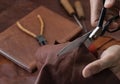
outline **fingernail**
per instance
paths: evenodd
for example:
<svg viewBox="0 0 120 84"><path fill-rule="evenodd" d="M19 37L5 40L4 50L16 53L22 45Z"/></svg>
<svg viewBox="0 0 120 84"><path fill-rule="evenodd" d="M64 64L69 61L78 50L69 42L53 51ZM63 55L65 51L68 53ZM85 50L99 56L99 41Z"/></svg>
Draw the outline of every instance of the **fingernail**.
<svg viewBox="0 0 120 84"><path fill-rule="evenodd" d="M83 74L84 78L90 77L92 75L91 71L87 70L84 74L84 76Z"/></svg>
<svg viewBox="0 0 120 84"><path fill-rule="evenodd" d="M115 0L106 0L104 6L106 7L104 8L108 8L112 7L115 2Z"/></svg>
<svg viewBox="0 0 120 84"><path fill-rule="evenodd" d="M107 7L108 9L110 2L110 0L106 0L104 5L106 9Z"/></svg>

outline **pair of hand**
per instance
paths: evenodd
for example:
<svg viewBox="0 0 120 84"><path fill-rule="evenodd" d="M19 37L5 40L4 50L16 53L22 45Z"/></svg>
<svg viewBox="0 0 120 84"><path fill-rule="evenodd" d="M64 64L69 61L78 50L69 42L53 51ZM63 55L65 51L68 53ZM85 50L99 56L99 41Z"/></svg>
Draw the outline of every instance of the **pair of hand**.
<svg viewBox="0 0 120 84"><path fill-rule="evenodd" d="M107 68L111 69L111 70L120 80L120 45L116 45L112 46L105 50L100 57L101 58L89 64L84 68L83 73L82 73L84 77L88 77L101 71ZM101 8L103 4L103 1L101 0L90 0L91 10L91 22L92 26L96 26L97 24L100 13ZM106 0L104 6L104 7L109 9L108 13L105 19L107 20L108 19L115 15L119 14L120 16L120 0ZM111 28L115 28L119 26L120 26L120 21L116 21L118 22L113 22L115 23L111 24Z"/></svg>
<svg viewBox="0 0 120 84"><path fill-rule="evenodd" d="M85 67L82 72L82 74L85 78L93 75L94 74L95 74L107 68L109 68L120 80L120 45L115 45L108 48L108 49L104 51L100 57L101 58L97 60L92 62ZM100 11L102 7L103 3L102 4L102 0L90 0L91 8L91 22L93 26L96 26L100 13ZM118 14L120 10L120 0L106 0L105 4L104 6L109 9L110 9L110 10L107 15L106 18L106 20L113 16L114 15ZM41 59L41 56L44 58L49 55L50 56L51 56L55 53L57 52L53 52L57 47L54 48L53 46L54 50L53 48L52 50L48 52L47 50L46 53L44 53L40 51L38 51L42 53L41 55L39 54L37 55L39 59L40 57ZM111 27L115 27L120 25L120 24L119 20L118 22L114 22L111 26ZM38 58L37 61L38 59L37 63L39 66L37 67L40 67L41 66L39 62L41 62Z"/></svg>

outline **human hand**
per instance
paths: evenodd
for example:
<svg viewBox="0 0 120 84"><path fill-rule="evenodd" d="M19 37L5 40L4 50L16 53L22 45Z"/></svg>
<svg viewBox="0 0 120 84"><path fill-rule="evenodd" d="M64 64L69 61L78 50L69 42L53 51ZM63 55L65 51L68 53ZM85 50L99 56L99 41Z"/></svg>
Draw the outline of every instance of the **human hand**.
<svg viewBox="0 0 120 84"><path fill-rule="evenodd" d="M103 0L90 0L91 10L91 22L92 26L96 26L98 21L101 10L103 6ZM119 14L120 16L120 0L106 0L104 6L105 8L109 8L108 9L105 19L106 21L112 17ZM110 26L110 28L118 28L116 27L120 26L120 20L119 20L115 22L113 22Z"/></svg>
<svg viewBox="0 0 120 84"><path fill-rule="evenodd" d="M100 57L101 58L97 60L92 62L85 67L82 72L82 73L85 78L93 75L100 72L101 71L107 68L109 68L120 80L120 45L114 45L108 48L108 49L104 51Z"/></svg>

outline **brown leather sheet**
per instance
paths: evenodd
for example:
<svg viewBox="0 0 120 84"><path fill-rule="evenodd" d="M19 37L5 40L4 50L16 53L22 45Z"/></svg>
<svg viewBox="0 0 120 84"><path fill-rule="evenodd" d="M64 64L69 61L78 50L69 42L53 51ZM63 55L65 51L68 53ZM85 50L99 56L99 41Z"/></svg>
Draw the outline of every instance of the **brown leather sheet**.
<svg viewBox="0 0 120 84"><path fill-rule="evenodd" d="M94 56L90 53L89 52L87 48L83 45L79 47L81 48L74 49L73 51L66 54L60 57L57 56L57 54L61 48L62 48L67 44L60 44L58 45L50 45L39 48L37 52L37 64L40 70L39 76L35 83L36 84L91 84L119 84L120 82L112 72L107 69L95 75L88 78L84 78L82 75L82 71L85 66L89 63L95 60L96 60ZM42 50L42 54L41 52Z"/></svg>

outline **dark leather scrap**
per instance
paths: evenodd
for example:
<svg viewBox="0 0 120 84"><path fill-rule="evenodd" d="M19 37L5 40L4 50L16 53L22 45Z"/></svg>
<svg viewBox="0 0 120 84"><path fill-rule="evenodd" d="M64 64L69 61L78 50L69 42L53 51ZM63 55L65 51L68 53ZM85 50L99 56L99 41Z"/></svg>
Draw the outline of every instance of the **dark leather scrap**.
<svg viewBox="0 0 120 84"><path fill-rule="evenodd" d="M1 57L0 58L0 84L34 84L36 77L37 74L35 73L32 74L22 69L17 66L16 66L11 62Z"/></svg>
<svg viewBox="0 0 120 84"><path fill-rule="evenodd" d="M39 48L36 55L37 56L36 61L37 59L37 65L40 70L40 76L36 82L35 84L120 84L120 82L118 78L109 70L107 69L95 75L88 78L83 78L82 73L83 68L89 63L95 60L96 60L94 56L90 53L89 52L87 48L83 45L77 49L73 50L73 51L68 53L63 56L59 57L57 55L58 51L64 46L67 44L60 44L58 45L49 45Z"/></svg>

